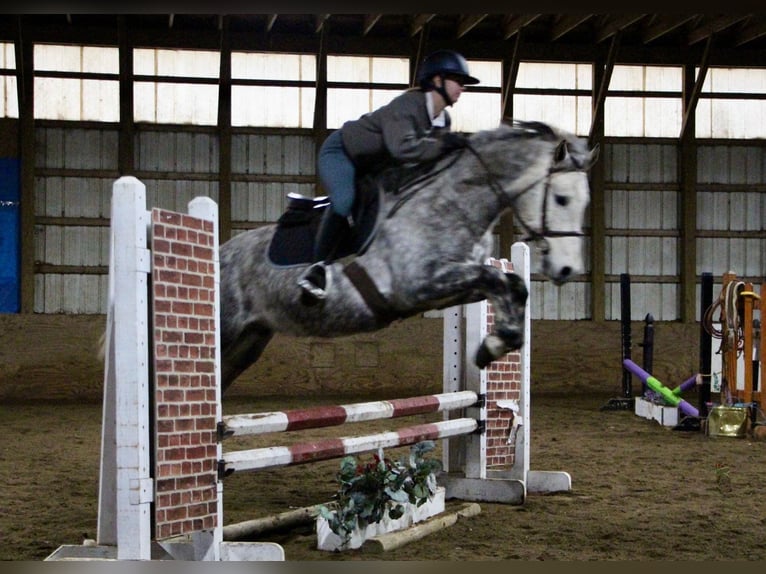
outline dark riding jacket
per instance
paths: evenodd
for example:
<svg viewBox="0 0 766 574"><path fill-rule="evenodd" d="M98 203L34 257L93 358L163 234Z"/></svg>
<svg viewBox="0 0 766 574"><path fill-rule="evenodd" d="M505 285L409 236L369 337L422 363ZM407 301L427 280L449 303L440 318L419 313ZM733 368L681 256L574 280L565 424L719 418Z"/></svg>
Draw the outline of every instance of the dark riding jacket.
<svg viewBox="0 0 766 574"><path fill-rule="evenodd" d="M385 105L356 119L344 123L341 129L342 140L346 152L356 166L362 169L376 167L394 160L398 163L418 163L435 159L444 153L444 145L439 136L450 130L451 119L445 109L445 127L441 128L434 127L428 113L425 92L419 89L412 89L404 92Z"/></svg>

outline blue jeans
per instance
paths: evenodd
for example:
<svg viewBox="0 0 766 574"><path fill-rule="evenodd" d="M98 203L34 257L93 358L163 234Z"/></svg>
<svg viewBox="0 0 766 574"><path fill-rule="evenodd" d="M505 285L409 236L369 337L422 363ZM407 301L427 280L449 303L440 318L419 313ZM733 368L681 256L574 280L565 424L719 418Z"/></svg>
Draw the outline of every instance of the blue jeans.
<svg viewBox="0 0 766 574"><path fill-rule="evenodd" d="M351 214L355 198L355 176L356 170L354 164L345 151L342 141L340 130L336 130L325 140L319 152L318 165L318 173L321 184L325 192L329 197L332 210L339 215L346 217Z"/></svg>

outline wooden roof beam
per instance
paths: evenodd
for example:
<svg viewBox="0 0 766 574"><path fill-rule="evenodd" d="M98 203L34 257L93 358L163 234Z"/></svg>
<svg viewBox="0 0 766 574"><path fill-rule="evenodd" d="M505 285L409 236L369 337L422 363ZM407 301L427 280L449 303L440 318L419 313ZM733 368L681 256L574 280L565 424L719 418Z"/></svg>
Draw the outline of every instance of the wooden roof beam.
<svg viewBox="0 0 766 574"><path fill-rule="evenodd" d="M643 43L649 43L675 30L690 21L696 19L698 15L690 14L691 15L672 16L664 17L660 16L656 16L651 23L644 28L642 38Z"/></svg>
<svg viewBox="0 0 766 574"><path fill-rule="evenodd" d="M379 21L383 14L367 14L364 18L363 32L362 33L365 37L369 33L378 21Z"/></svg>
<svg viewBox="0 0 766 574"><path fill-rule="evenodd" d="M556 21L552 27L551 31L550 40L554 42L583 23L590 19L594 15L588 14L578 14L576 15L567 15L563 16Z"/></svg>
<svg viewBox="0 0 766 574"><path fill-rule="evenodd" d="M709 67L709 59L711 48L713 41L713 36L712 34L707 37L706 44L699 67L699 72L694 86L687 100L685 96L685 109L679 140L683 140L688 127L690 124L690 119L693 115L700 97Z"/></svg>
<svg viewBox="0 0 766 574"><path fill-rule="evenodd" d="M488 14L472 14L468 15L461 16L459 21L457 35L458 39L462 37L488 16Z"/></svg>
<svg viewBox="0 0 766 574"><path fill-rule="evenodd" d="M331 14L321 14L316 16L316 20L315 33L320 33L323 29L326 21L330 18Z"/></svg>
<svg viewBox="0 0 766 574"><path fill-rule="evenodd" d="M512 55L504 71L507 73L505 88L503 93L502 112L504 119L512 120L512 110L513 94L517 79L520 63L520 49L523 38L523 28L520 28L516 34Z"/></svg>
<svg viewBox="0 0 766 574"><path fill-rule="evenodd" d="M616 61L621 39L621 31L618 31L612 38L609 52L604 67L604 73L601 80L595 100L592 105L592 121L589 133L589 139L592 141L594 137L596 126L600 122L604 112L604 105Z"/></svg>
<svg viewBox="0 0 766 574"><path fill-rule="evenodd" d="M735 46L740 46L766 35L766 19L760 16L753 15L741 28L737 33L734 40Z"/></svg>
<svg viewBox="0 0 766 574"><path fill-rule="evenodd" d="M602 25L597 31L595 39L595 43L599 43L606 40L623 30L643 19L647 15L643 14L625 14L607 18Z"/></svg>
<svg viewBox="0 0 766 574"><path fill-rule="evenodd" d="M413 16L410 26L410 36L413 37L422 31L425 25L429 23L437 14L420 14Z"/></svg>
<svg viewBox="0 0 766 574"><path fill-rule="evenodd" d="M688 43L691 45L706 39L714 34L721 32L734 25L747 19L748 15L727 15L719 16L707 22L690 32L688 36Z"/></svg>
<svg viewBox="0 0 766 574"><path fill-rule="evenodd" d="M519 32L525 27L541 16L540 14L521 14L517 15L511 16L504 21L503 32L504 39L507 40Z"/></svg>

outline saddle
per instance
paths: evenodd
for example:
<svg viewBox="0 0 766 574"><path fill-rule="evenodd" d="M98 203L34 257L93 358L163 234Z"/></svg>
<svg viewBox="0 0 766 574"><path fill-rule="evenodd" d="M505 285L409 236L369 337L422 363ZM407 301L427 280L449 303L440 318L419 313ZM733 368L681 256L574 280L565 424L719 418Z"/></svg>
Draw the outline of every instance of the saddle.
<svg viewBox="0 0 766 574"><path fill-rule="evenodd" d="M401 192L429 178L436 162L408 166L390 166L372 173L364 174L357 178L357 192L352 214L354 225L338 247L335 259L364 253L373 239L380 223L387 214L380 213L385 193L401 196L398 203L406 200L412 195ZM313 262L314 242L324 210L329 208L330 202L326 196L313 198L289 192L287 210L276 222L277 227L268 249L268 258L273 265L281 267L297 266Z"/></svg>

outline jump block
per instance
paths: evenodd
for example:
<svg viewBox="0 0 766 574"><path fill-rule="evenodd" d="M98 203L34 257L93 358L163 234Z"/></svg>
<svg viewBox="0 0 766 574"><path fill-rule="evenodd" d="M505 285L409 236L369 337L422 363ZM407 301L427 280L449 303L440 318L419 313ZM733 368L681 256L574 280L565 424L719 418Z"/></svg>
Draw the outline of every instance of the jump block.
<svg viewBox="0 0 766 574"><path fill-rule="evenodd" d="M662 405L657 404L640 397L635 397L635 415L659 422L663 426L667 426L674 427L678 425L679 420L678 407Z"/></svg>

